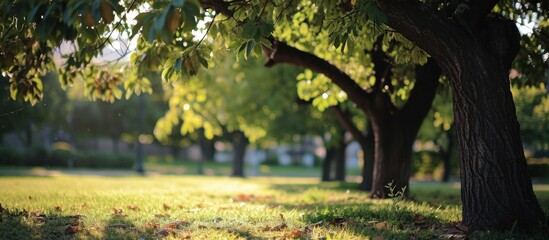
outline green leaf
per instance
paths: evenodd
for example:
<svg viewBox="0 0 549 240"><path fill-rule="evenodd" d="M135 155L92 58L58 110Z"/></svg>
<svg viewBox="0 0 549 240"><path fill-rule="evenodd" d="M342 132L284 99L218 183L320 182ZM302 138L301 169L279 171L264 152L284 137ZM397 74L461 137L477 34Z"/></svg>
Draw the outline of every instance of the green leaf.
<svg viewBox="0 0 549 240"><path fill-rule="evenodd" d="M117 87L116 87L112 89L112 91L116 99L120 99L122 96L122 90Z"/></svg>
<svg viewBox="0 0 549 240"><path fill-rule="evenodd" d="M247 58L248 60L248 57L251 53L253 50L255 45L255 41L254 40L250 40L246 45L246 51L244 56L246 60Z"/></svg>
<svg viewBox="0 0 549 240"><path fill-rule="evenodd" d="M171 67L167 68L165 68L162 72L161 77L163 81L168 82L169 82L170 79L173 73L173 68Z"/></svg>
<svg viewBox="0 0 549 240"><path fill-rule="evenodd" d="M176 72L180 72L182 68L183 59L181 58L177 58L174 65L173 66L173 67Z"/></svg>
<svg viewBox="0 0 549 240"><path fill-rule="evenodd" d="M168 58L164 64L163 68L164 67L165 68L173 67L176 62L179 58L177 57L172 57Z"/></svg>
<svg viewBox="0 0 549 240"><path fill-rule="evenodd" d="M197 55L199 61L204 68L208 68L208 63L205 58L204 58L200 52L198 52Z"/></svg>
<svg viewBox="0 0 549 240"><path fill-rule="evenodd" d="M242 35L243 38L248 39L253 39L255 36L258 29L254 22L248 21L250 22L246 22L243 26Z"/></svg>
<svg viewBox="0 0 549 240"><path fill-rule="evenodd" d="M159 15L155 18L154 27L154 28L157 32L161 32L165 25L166 19L168 14L171 9L171 7L168 7Z"/></svg>
<svg viewBox="0 0 549 240"><path fill-rule="evenodd" d="M18 83L11 83L10 86L10 96L12 100L16 100L18 91L17 84Z"/></svg>

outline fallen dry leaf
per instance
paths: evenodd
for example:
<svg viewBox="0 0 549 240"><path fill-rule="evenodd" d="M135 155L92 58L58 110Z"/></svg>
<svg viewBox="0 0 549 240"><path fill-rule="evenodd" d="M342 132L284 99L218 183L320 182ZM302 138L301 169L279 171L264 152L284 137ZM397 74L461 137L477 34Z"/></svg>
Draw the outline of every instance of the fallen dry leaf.
<svg viewBox="0 0 549 240"><path fill-rule="evenodd" d="M296 229L289 232L285 232L282 237L283 238L301 238L305 231L300 229Z"/></svg>
<svg viewBox="0 0 549 240"><path fill-rule="evenodd" d="M164 228L179 229L181 229L190 225L191 223L187 221L179 220L177 220L177 221L169 223L165 225L164 224Z"/></svg>
<svg viewBox="0 0 549 240"><path fill-rule="evenodd" d="M165 210L169 210L170 208L170 206L165 203L163 205L163 209Z"/></svg>
<svg viewBox="0 0 549 240"><path fill-rule="evenodd" d="M232 199L233 201L246 202L250 202L254 200L255 196L250 194L239 194L237 195L233 198Z"/></svg>
<svg viewBox="0 0 549 240"><path fill-rule="evenodd" d="M166 228L162 228L157 230L157 234L162 235L162 236L167 237L169 235L175 236L176 234L174 230L172 229Z"/></svg>
<svg viewBox="0 0 549 240"><path fill-rule="evenodd" d="M375 225L376 230L377 229L386 229L388 225L387 222L388 221L385 221L377 223Z"/></svg>
<svg viewBox="0 0 549 240"><path fill-rule="evenodd" d="M74 226L70 225L65 228L65 233L70 234L75 234L83 230L84 229L80 226Z"/></svg>
<svg viewBox="0 0 549 240"><path fill-rule="evenodd" d="M423 224L426 220L424 216L417 214L416 216L415 214L414 221L416 223Z"/></svg>
<svg viewBox="0 0 549 240"><path fill-rule="evenodd" d="M82 231L83 229L83 225L81 221L79 219L81 218L77 217L79 218L73 218L69 224L65 229L65 233L70 234L75 234Z"/></svg>
<svg viewBox="0 0 549 240"><path fill-rule="evenodd" d="M127 208L130 210L136 211L141 209L137 206L133 205L127 205Z"/></svg>
<svg viewBox="0 0 549 240"><path fill-rule="evenodd" d="M279 225L273 227L267 226L263 228L263 231L279 231L288 227L287 226L285 223L283 223Z"/></svg>
<svg viewBox="0 0 549 240"><path fill-rule="evenodd" d="M114 208L112 208L113 212L114 212L113 214L118 217L126 217L127 215L128 214L124 214L122 209Z"/></svg>
<svg viewBox="0 0 549 240"><path fill-rule="evenodd" d="M149 222L147 225L153 229L156 230L158 230L160 227L157 223L153 222Z"/></svg>

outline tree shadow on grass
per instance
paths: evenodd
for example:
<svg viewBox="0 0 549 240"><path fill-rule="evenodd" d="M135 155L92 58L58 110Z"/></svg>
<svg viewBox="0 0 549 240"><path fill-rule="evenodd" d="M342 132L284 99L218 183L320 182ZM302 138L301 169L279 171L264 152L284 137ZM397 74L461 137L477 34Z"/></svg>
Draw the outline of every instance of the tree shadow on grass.
<svg viewBox="0 0 549 240"><path fill-rule="evenodd" d="M46 215L39 212L30 212L26 210L12 209L5 209L0 207L0 237L3 239L73 239L72 235L81 232L83 226L81 221L82 215L64 215L57 213Z"/></svg>
<svg viewBox="0 0 549 240"><path fill-rule="evenodd" d="M438 229L451 227L453 223L436 218L435 215L416 212L403 207L399 207L395 205L382 205L375 203L337 203L332 202L328 203L321 203L309 205L310 209L305 211L302 218L305 224L316 227L322 227L327 229L340 228L347 232L351 232L354 236L373 238L380 236L384 239L436 239L440 232L435 231ZM281 204L287 209L298 209L303 208L298 204Z"/></svg>
<svg viewBox="0 0 549 240"><path fill-rule="evenodd" d="M156 233L151 230L148 232L137 228L131 221L126 218L128 217L113 215L107 222L103 230L103 235L105 239L138 239L144 237L144 236L151 237Z"/></svg>

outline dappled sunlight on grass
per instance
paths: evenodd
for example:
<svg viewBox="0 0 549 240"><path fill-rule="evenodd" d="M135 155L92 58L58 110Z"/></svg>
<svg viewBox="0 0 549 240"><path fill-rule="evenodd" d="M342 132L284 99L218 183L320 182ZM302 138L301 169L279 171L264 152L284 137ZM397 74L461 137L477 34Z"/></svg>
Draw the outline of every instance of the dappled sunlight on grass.
<svg viewBox="0 0 549 240"><path fill-rule="evenodd" d="M76 176L61 175L43 178L29 177L0 177L0 200L3 224L0 225L0 235L19 236L23 238L119 238L202 238L213 239L226 238L230 239L249 238L310 238L359 239L381 237L385 239L409 239L410 235L419 238L439 238L446 234L442 229L450 228L460 219L459 189L454 189L451 184L417 183L410 187L416 201L370 200L366 192L356 190L357 183L321 182L316 178L255 177L240 178L198 176L132 176L124 177Z"/></svg>

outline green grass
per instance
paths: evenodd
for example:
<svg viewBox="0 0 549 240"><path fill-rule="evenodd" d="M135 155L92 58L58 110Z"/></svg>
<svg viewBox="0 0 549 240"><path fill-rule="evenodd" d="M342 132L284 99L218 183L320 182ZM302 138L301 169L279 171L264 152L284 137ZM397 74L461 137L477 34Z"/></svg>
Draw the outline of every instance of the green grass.
<svg viewBox="0 0 549 240"><path fill-rule="evenodd" d="M357 184L343 183L319 183L317 178L285 178L263 177L240 179L221 177L178 176L118 177L74 176L60 175L48 177L0 177L0 239L156 239L164 237L168 239L215 239L280 238L325 239L363 239L380 237L384 239L436 239L458 237L493 239L524 238L543 238L543 233L528 236L510 232L496 233L475 233L467 235L454 227L460 220L459 187L451 184L415 184L410 187L416 201L372 200L367 198L367 194L354 190ZM546 211L548 210L549 185L536 186L538 196Z"/></svg>
<svg viewBox="0 0 549 240"><path fill-rule="evenodd" d="M177 160L165 161L161 161L149 158L145 163L145 168L148 171L159 172L163 174L197 174L198 162ZM289 166L277 166L259 165L255 170L255 174L261 176L284 176L307 177L317 177L321 175L321 167ZM231 174L232 170L232 163L203 162L202 166L204 174L212 176L227 176ZM347 171L347 176L361 176L361 170L357 168L349 168ZM246 171L250 172L254 172L254 167L250 166L246 166Z"/></svg>

